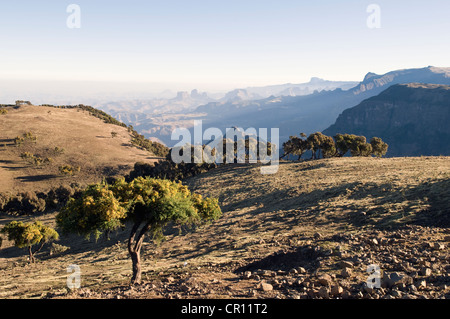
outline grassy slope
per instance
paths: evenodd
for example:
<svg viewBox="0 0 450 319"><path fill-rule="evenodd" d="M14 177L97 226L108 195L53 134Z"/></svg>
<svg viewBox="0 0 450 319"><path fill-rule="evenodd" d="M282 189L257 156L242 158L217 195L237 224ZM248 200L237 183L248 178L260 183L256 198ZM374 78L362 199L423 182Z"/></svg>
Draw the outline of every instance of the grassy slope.
<svg viewBox="0 0 450 319"><path fill-rule="evenodd" d="M101 176L123 175L132 169L135 162L139 161L150 162L154 160L150 154L131 145L130 135L126 128L106 123L84 111L77 109L61 109L39 106L23 106L18 109L8 108L8 114L0 116L0 193L16 193L20 191L44 191L54 186L76 182L82 185L88 183L101 180ZM49 165L35 166L20 157L23 152L29 152L42 158L50 157L55 161ZM28 132L32 132L37 138L37 143L25 142L23 146L14 147L14 138ZM59 167L64 165L81 166L81 172L73 177L64 176L59 173ZM63 154L57 154L54 150L56 146L65 150ZM118 132L118 136L112 139L111 132Z"/></svg>
<svg viewBox="0 0 450 319"><path fill-rule="evenodd" d="M202 283L210 283L213 287L209 292L209 297L248 296L245 292L256 284L246 281L240 281L234 271L237 267L265 257L277 251L307 244L317 231L326 237L335 234L357 234L375 227L390 228L413 222L427 223L438 226L447 226L445 216L450 198L450 160L446 157L400 158L388 159L350 158L332 159L300 163L282 163L276 175L261 175L258 166L232 165L217 169L186 181L192 189L205 195L219 197L224 214L220 220L193 233L184 233L180 236L168 235L167 240L157 247L148 241L143 248L144 279L152 283L146 291L133 297L168 297L167 288L155 288L151 286L163 280L184 279L193 278ZM42 253L40 262L32 266L26 265L25 251L10 247L11 243L4 242L5 249L0 253L0 285L1 297L41 297L50 292L64 295L67 274L66 267L73 263L80 265L83 276L83 286L95 291L106 291L108 297L128 292L115 287L123 287L129 282L131 267L125 244L126 234L118 234L109 242L90 243L74 237L62 239L61 243L70 246L71 250L60 256L48 256L48 250ZM443 236L438 230L429 234L416 234L414 245L427 238ZM53 225L53 214L40 217L47 224Z"/></svg>

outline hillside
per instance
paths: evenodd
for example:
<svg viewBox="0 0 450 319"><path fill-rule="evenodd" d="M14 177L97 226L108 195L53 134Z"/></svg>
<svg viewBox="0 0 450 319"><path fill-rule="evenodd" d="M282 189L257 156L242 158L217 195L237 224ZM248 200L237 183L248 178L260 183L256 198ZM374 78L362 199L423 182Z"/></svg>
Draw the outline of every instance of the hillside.
<svg viewBox="0 0 450 319"><path fill-rule="evenodd" d="M227 165L185 181L191 189L202 194L219 198L223 213L222 218L193 232L168 232L167 240L159 246L147 241L143 249L143 284L132 288L128 286L131 272L124 233L112 234L112 241L89 242L75 237L63 237L58 243L71 247L65 253L49 255L48 248L38 255L39 262L32 266L26 265L25 251L11 247L11 243L4 241L0 256L0 288L2 298L293 298L437 298L450 296L450 266L448 262L450 240L448 206L450 199L450 160L445 157L423 157L386 159L364 158L337 158L297 163L293 162L282 162L276 175L261 175L258 165ZM82 272L82 289L69 293L66 288L67 268L70 264L80 265ZM367 267L377 263L383 272L382 289L372 289L364 286L368 276ZM54 214L37 217L48 225L54 225Z"/></svg>
<svg viewBox="0 0 450 319"><path fill-rule="evenodd" d="M378 95L362 102L358 105L343 112L332 126L325 130L324 134L333 136L339 133L345 133L365 136L369 139L375 136L380 137L389 144L388 156L417 156L450 155L450 130L450 86L427 84L407 84L392 86Z"/></svg>
<svg viewBox="0 0 450 319"><path fill-rule="evenodd" d="M106 123L88 112L78 108L64 109L42 106L22 105L17 109L12 107L2 108L7 110L6 114L0 116L0 194L24 192L28 191L39 192L47 191L51 188L76 183L82 185L96 181L100 181L103 177L114 176L121 176L129 172L136 161L150 162L155 161L155 157L150 153L131 144L131 137L126 127ZM74 175L60 172L59 167L69 165L75 169ZM117 132L116 136L112 136L111 132ZM15 142L16 137L21 138Z"/></svg>

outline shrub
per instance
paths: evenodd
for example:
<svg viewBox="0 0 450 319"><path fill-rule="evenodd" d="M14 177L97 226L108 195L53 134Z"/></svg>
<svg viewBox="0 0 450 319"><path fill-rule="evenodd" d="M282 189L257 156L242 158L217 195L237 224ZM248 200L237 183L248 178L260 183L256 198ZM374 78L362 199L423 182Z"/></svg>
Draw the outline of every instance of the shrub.
<svg viewBox="0 0 450 319"><path fill-rule="evenodd" d="M152 239L159 239L163 237L163 230L168 224L183 225L191 225L216 219L222 214L217 199L202 198L200 195L192 194L187 187L179 183L166 180L147 178L137 178L128 183L123 178L112 185L104 184L89 185L79 198L70 200L66 206L56 217L57 225L66 233L75 233L89 237L93 233L97 239L102 233L112 231L122 227L127 221L131 221L133 225L128 240L128 249L132 262L133 273L132 284L140 283L141 277L140 252L145 235L149 232Z"/></svg>
<svg viewBox="0 0 450 319"><path fill-rule="evenodd" d="M6 115L8 112L8 110L4 109L0 109L0 115Z"/></svg>
<svg viewBox="0 0 450 319"><path fill-rule="evenodd" d="M380 158L386 154L388 150L388 144L387 144L381 140L383 139L377 137L373 137L370 142L370 143L372 147L372 152L375 156Z"/></svg>
<svg viewBox="0 0 450 319"><path fill-rule="evenodd" d="M35 262L35 254L43 248L44 244L53 240L57 240L59 237L58 233L53 229L37 221L33 223L25 223L16 221L12 221L4 226L0 232L7 235L9 241L14 241L15 246L19 248L28 248L30 264ZM31 247L39 245L37 249L33 251Z"/></svg>
<svg viewBox="0 0 450 319"><path fill-rule="evenodd" d="M138 134L134 129L131 133L132 137L131 143L136 146L140 147L154 154L155 156L166 157L169 152L169 148L159 143L148 140L145 136Z"/></svg>
<svg viewBox="0 0 450 319"><path fill-rule="evenodd" d="M81 171L81 167L79 166L74 167L70 165L59 166L59 172L64 175L68 175L72 176Z"/></svg>

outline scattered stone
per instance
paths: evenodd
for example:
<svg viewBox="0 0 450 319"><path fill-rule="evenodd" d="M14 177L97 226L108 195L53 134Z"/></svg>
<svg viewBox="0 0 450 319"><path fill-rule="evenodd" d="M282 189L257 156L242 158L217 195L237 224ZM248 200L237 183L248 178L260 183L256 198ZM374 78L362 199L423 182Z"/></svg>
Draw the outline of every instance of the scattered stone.
<svg viewBox="0 0 450 319"><path fill-rule="evenodd" d="M352 262L348 261L340 261L338 264L339 267L343 269L346 268L353 268L353 266L354 266Z"/></svg>
<svg viewBox="0 0 450 319"><path fill-rule="evenodd" d="M341 286L337 285L333 285L331 288L331 295L337 297L335 296L340 296L344 291L344 290Z"/></svg>
<svg viewBox="0 0 450 319"><path fill-rule="evenodd" d="M299 267L297 268L298 272L298 273L303 274L307 273L306 272L305 268L301 267Z"/></svg>
<svg viewBox="0 0 450 319"><path fill-rule="evenodd" d="M384 272L382 280L382 286L387 287L385 288L390 288L403 282L404 278L405 277L396 272L390 273Z"/></svg>
<svg viewBox="0 0 450 319"><path fill-rule="evenodd" d="M261 282L260 284L260 288L261 290L266 292L271 291L273 290L273 286L270 284L266 282Z"/></svg>
<svg viewBox="0 0 450 319"><path fill-rule="evenodd" d="M431 269L427 267L423 267L420 271L420 274L423 276L431 276L432 272L432 270Z"/></svg>
<svg viewBox="0 0 450 319"><path fill-rule="evenodd" d="M332 282L332 280L331 276L327 274L325 274L321 275L318 279L318 281L321 285L326 286L331 286Z"/></svg>
<svg viewBox="0 0 450 319"><path fill-rule="evenodd" d="M317 239L315 240L322 238L322 235L318 232L317 232L313 235L314 239Z"/></svg>
<svg viewBox="0 0 450 319"><path fill-rule="evenodd" d="M330 291L328 287L321 287L319 290L318 295L323 298L328 299L330 298Z"/></svg>
<svg viewBox="0 0 450 319"><path fill-rule="evenodd" d="M252 276L252 272L250 271L245 271L243 274L243 279L250 279Z"/></svg>
<svg viewBox="0 0 450 319"><path fill-rule="evenodd" d="M418 288L416 289L422 289L426 288L427 284L425 280L421 280L417 282L415 286Z"/></svg>
<svg viewBox="0 0 450 319"><path fill-rule="evenodd" d="M344 268L343 270L342 268L341 275L343 278L347 278L352 276L352 270L349 268Z"/></svg>
<svg viewBox="0 0 450 319"><path fill-rule="evenodd" d="M290 275L293 275L298 274L298 270L294 268L295 269L291 269L289 272Z"/></svg>

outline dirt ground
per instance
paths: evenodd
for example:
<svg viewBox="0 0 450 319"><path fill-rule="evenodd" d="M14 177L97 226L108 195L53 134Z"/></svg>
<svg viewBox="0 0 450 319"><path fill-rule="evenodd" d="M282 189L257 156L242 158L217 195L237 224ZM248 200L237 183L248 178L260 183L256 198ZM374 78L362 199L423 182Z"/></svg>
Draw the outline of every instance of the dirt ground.
<svg viewBox="0 0 450 319"><path fill-rule="evenodd" d="M427 299L449 298L450 276L450 239L448 209L450 194L450 160L443 157L385 159L365 158L333 159L296 163L282 162L276 175L261 175L258 165L233 165L225 166L187 180L186 184L194 191L204 195L219 198L223 213L222 219L192 231L168 231L166 239L159 246L147 239L143 248L143 284L130 288L131 264L126 247L127 231L113 234L111 240L87 241L76 236L62 237L58 244L70 247L66 252L51 255L49 246L39 256L36 265L28 265L25 251L15 248L6 240L0 252L0 297L7 298L274 298L310 299L315 298ZM81 289L72 291L67 288L68 265L77 264L81 270ZM376 264L380 269L381 288L367 288L367 267ZM54 225L54 213L36 217L49 225ZM1 223L8 222L5 216Z"/></svg>

